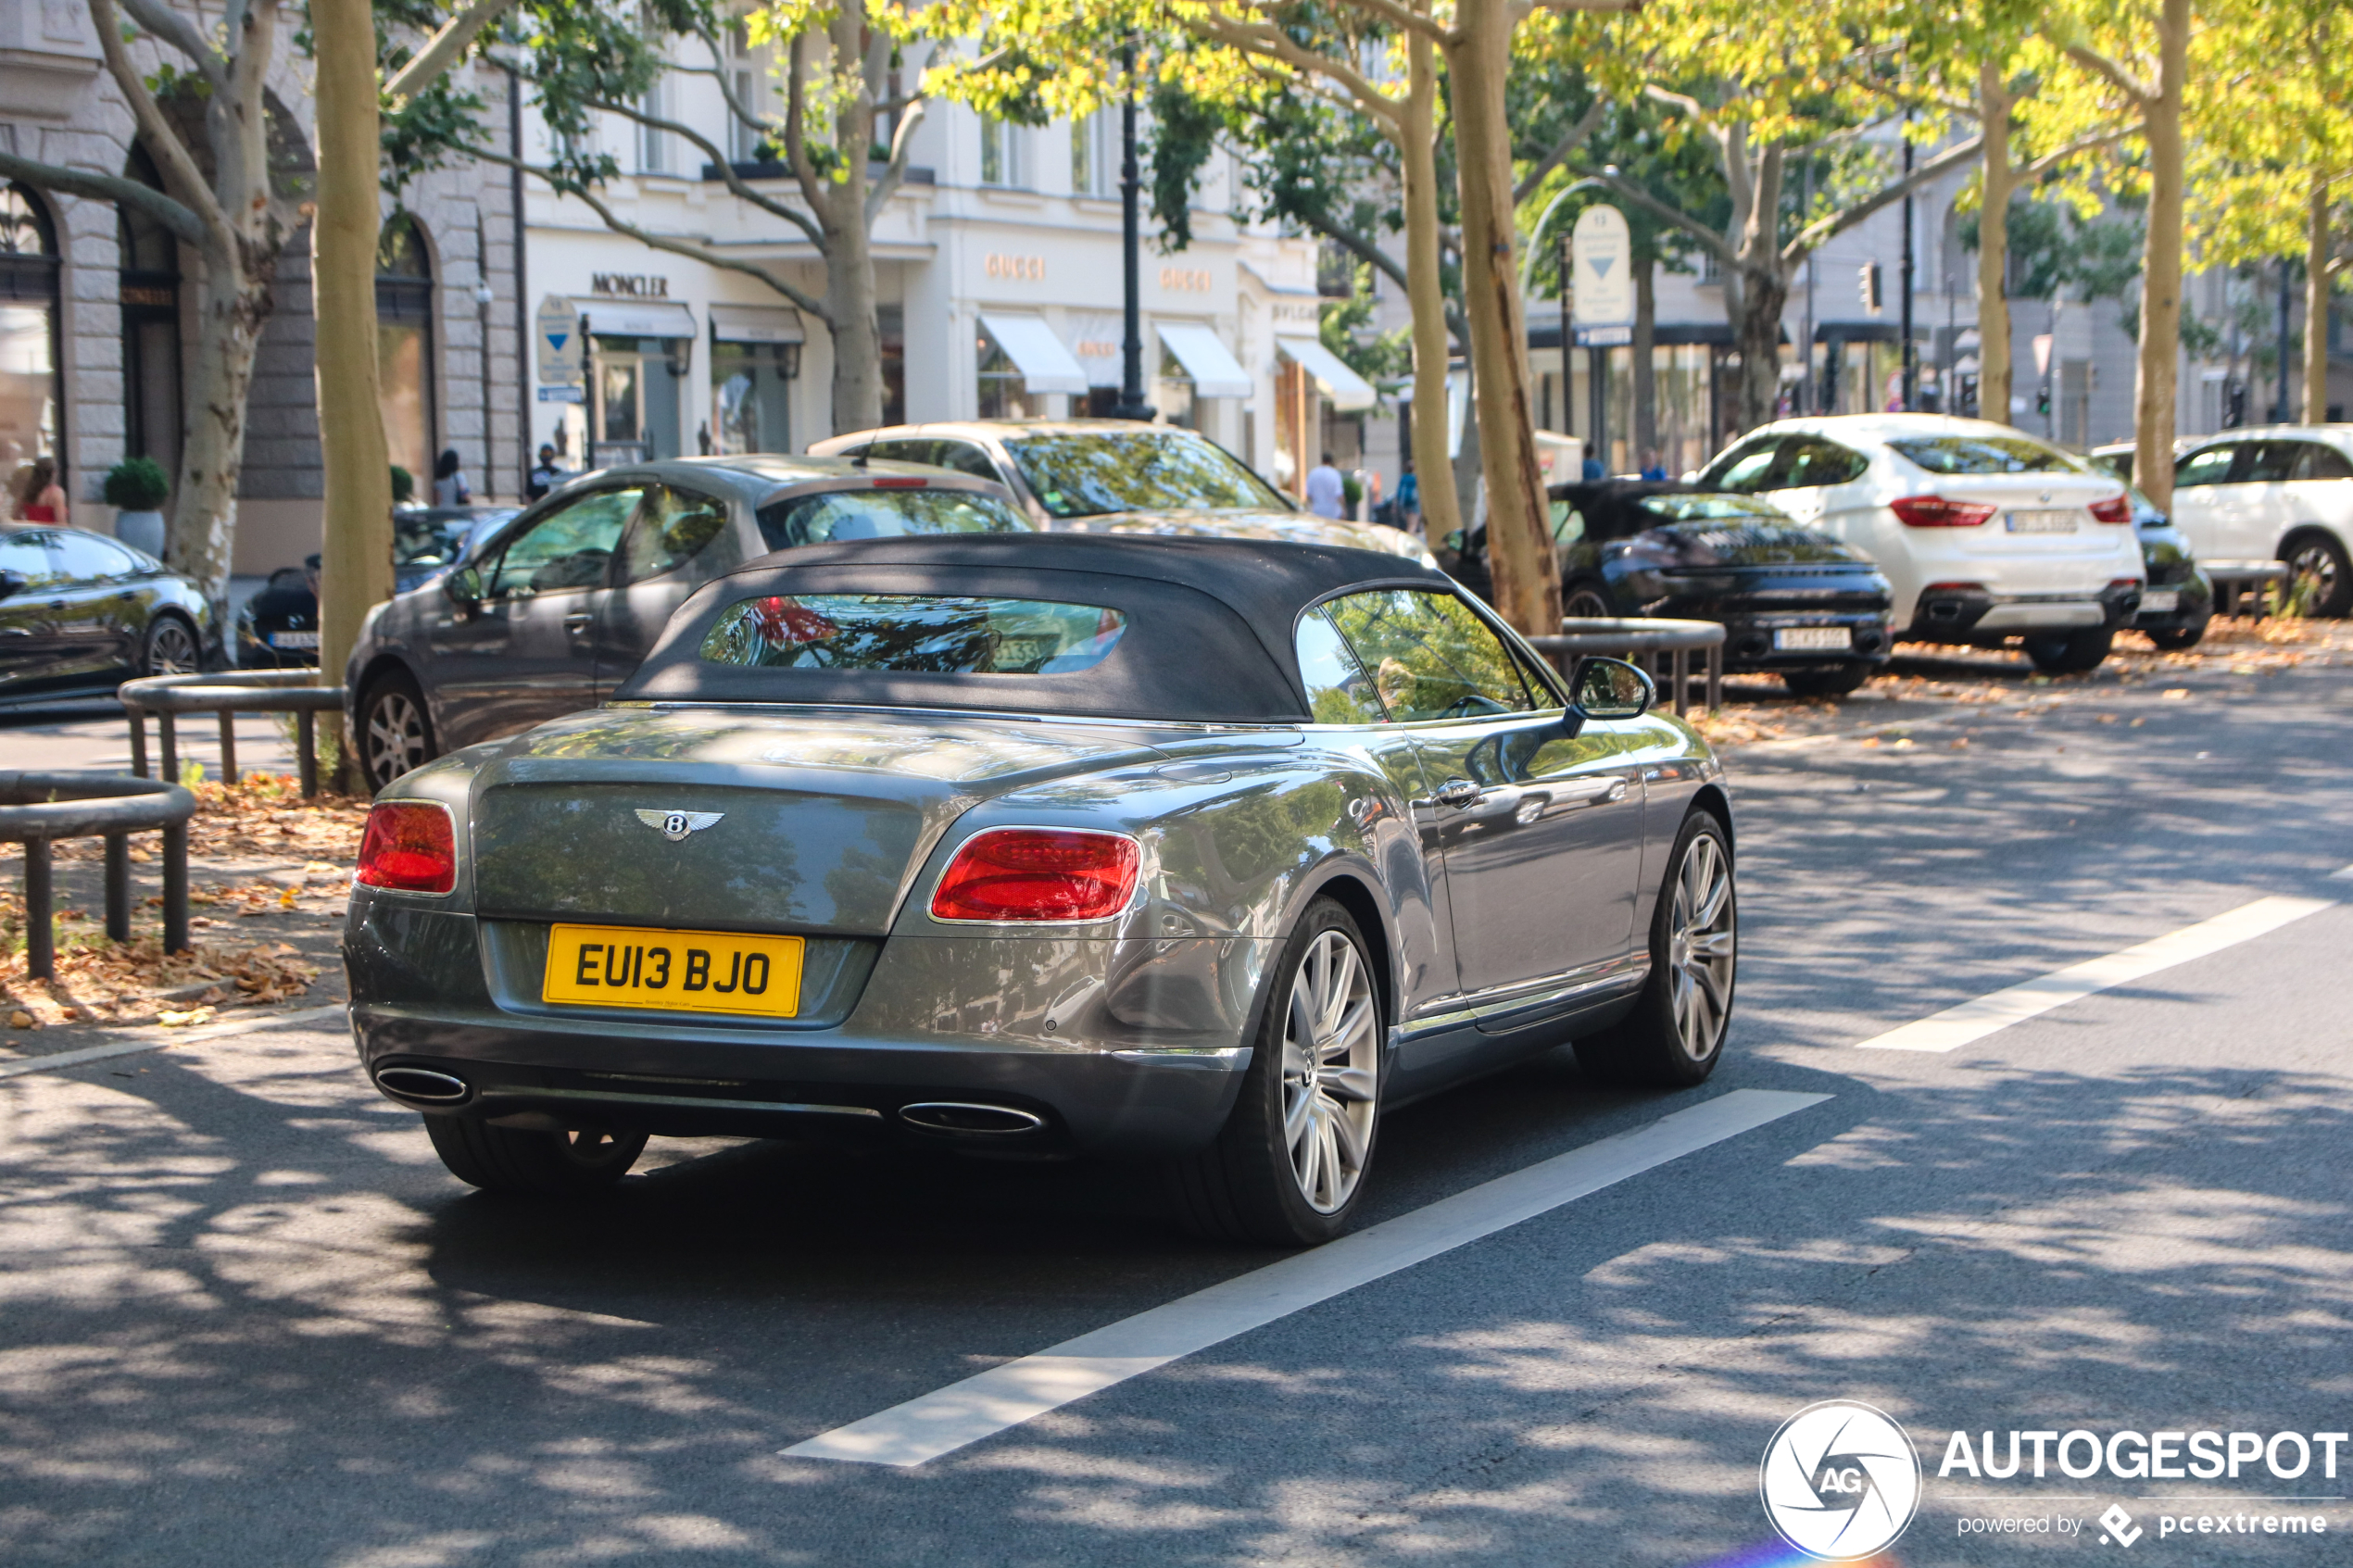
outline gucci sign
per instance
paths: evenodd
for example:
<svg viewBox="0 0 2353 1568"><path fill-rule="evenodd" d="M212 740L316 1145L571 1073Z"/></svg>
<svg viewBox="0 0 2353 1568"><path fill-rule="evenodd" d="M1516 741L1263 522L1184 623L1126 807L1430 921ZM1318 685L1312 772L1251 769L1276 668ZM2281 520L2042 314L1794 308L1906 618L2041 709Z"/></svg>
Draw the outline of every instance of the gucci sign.
<svg viewBox="0 0 2353 1568"><path fill-rule="evenodd" d="M1043 282L1045 275L1045 258L1041 256L1026 256L997 253L989 253L985 259L985 271L989 278Z"/></svg>

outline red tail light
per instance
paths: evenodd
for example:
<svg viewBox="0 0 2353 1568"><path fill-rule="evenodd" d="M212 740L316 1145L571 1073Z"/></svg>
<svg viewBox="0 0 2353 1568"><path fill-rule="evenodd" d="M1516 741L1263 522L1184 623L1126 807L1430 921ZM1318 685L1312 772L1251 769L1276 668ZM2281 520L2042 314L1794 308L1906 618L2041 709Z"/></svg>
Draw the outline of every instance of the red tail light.
<svg viewBox="0 0 2353 1568"><path fill-rule="evenodd" d="M455 872L454 832L449 809L434 802L396 801L375 804L367 820L355 878L359 884L374 887L436 894L447 894L454 889Z"/></svg>
<svg viewBox="0 0 2353 1568"><path fill-rule="evenodd" d="M1994 505L1959 502L1934 495L1922 495L1898 498L1889 503L1901 522L1911 527L1975 527L1985 523L1997 509Z"/></svg>
<svg viewBox="0 0 2353 1568"><path fill-rule="evenodd" d="M1137 841L1123 834L1098 831L1004 828L979 833L960 849L937 884L929 909L933 919L960 922L1049 922L1098 920L1119 913L1130 902L1139 874L1139 852Z"/></svg>
<svg viewBox="0 0 2353 1568"><path fill-rule="evenodd" d="M2129 498L2120 495L2115 497L2091 503L2086 509L2096 521L2107 524L2124 524L2132 521L2133 512Z"/></svg>
<svg viewBox="0 0 2353 1568"><path fill-rule="evenodd" d="M925 478L899 476L883 476L873 479L873 487L876 489L913 489L927 488L928 482Z"/></svg>

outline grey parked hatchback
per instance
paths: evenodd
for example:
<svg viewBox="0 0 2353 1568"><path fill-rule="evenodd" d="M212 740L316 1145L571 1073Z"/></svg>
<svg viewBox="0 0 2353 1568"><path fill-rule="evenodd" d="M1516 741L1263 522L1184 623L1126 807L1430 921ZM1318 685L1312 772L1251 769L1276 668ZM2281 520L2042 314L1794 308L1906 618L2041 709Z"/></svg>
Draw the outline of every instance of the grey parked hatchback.
<svg viewBox="0 0 2353 1568"><path fill-rule="evenodd" d="M381 605L363 625L345 674L370 786L375 789L448 750L510 734L597 703L636 669L676 608L699 585L770 551L839 540L954 533L1029 531L1001 485L911 464L764 455L720 458L686 458L614 468L581 477L535 504L435 581Z"/></svg>

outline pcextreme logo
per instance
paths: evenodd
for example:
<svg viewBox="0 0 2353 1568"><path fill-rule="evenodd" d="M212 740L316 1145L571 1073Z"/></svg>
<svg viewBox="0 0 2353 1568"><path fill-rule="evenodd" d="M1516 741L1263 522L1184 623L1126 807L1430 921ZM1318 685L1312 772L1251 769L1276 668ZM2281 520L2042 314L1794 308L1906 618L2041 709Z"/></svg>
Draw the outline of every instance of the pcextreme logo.
<svg viewBox="0 0 2353 1568"><path fill-rule="evenodd" d="M1768 1519L1788 1545L1821 1562L1850 1562L1878 1553L1901 1537L1917 1512L1921 1493L1921 1468L1910 1439L1900 1425L1882 1411L1856 1400L1830 1400L1808 1406L1786 1421L1768 1442L1760 1467L1760 1498Z"/></svg>

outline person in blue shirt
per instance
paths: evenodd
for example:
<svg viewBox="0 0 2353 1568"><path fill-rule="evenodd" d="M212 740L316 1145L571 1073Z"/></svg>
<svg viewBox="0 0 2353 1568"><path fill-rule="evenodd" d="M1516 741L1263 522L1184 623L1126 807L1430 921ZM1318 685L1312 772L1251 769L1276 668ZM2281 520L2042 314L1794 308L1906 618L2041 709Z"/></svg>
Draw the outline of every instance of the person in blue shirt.
<svg viewBox="0 0 2353 1568"><path fill-rule="evenodd" d="M1411 458L1406 458L1394 498L1398 512L1409 531L1418 533L1422 530L1418 493L1418 481Z"/></svg>
<svg viewBox="0 0 2353 1568"><path fill-rule="evenodd" d="M1583 458L1582 469L1582 479L1587 482L1598 482L1605 477L1603 466L1599 458L1590 453Z"/></svg>
<svg viewBox="0 0 2353 1568"><path fill-rule="evenodd" d="M1662 454L1655 448L1646 452L1643 465L1641 471L1641 478L1645 481L1664 481L1668 477L1664 467Z"/></svg>

